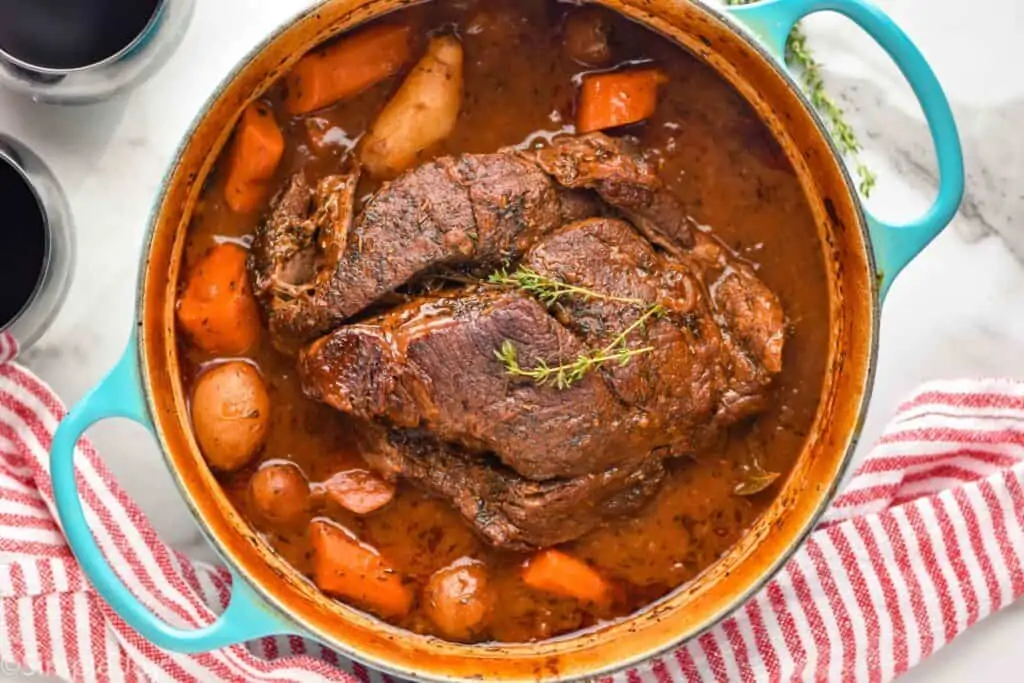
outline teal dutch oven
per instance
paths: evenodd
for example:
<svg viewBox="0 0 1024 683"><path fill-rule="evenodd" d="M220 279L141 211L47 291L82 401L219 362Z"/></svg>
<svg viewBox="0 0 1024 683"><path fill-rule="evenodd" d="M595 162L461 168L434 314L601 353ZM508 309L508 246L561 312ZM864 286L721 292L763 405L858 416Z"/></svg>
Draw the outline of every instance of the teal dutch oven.
<svg viewBox="0 0 1024 683"><path fill-rule="evenodd" d="M161 648L182 652L208 651L269 635L295 634L322 642L348 657L397 676L426 680L462 680L484 676L498 680L573 679L597 675L630 665L698 635L739 606L769 580L803 540L831 499L852 453L873 382L880 305L898 273L954 218L965 188L962 152L950 106L926 60L902 30L867 0L769 0L728 10L688 0L601 0L603 4L671 38L717 71L748 101L774 135L795 170L817 224L828 275L831 323L828 367L815 424L793 470L775 501L739 543L700 577L631 617L563 638L538 643L461 645L404 631L325 597L267 547L225 498L205 464L192 435L178 374L174 330L174 299L185 233L202 186L242 110L313 46L331 36L404 5L403 0L327 0L291 20L250 53L209 99L180 147L160 191L148 231L139 280L136 331L122 360L63 420L52 443L52 472L58 512L74 553L96 589L135 630ZM102 554L86 522L76 486L73 456L76 441L90 425L109 417L126 417L148 427L159 441L166 464L197 521L234 578L230 607L207 626L196 630L181 629L156 617L123 585ZM939 173L938 197L923 216L899 225L867 213L823 123L782 61L787 34L801 17L821 11L839 12L861 27L886 50L909 82L925 113L937 154Z"/></svg>

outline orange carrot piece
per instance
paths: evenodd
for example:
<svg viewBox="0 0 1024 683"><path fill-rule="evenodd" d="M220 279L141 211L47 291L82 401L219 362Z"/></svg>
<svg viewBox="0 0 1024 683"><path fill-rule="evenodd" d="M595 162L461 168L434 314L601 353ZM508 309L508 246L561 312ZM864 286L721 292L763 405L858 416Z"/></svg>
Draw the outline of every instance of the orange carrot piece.
<svg viewBox="0 0 1024 683"><path fill-rule="evenodd" d="M398 71L410 56L410 27L402 25L379 25L364 29L325 48L311 53L302 58L285 77L286 93L284 102L286 110L293 115L305 114L360 93Z"/></svg>
<svg viewBox="0 0 1024 683"><path fill-rule="evenodd" d="M657 93L659 86L668 80L663 72L654 68L644 68L625 71L587 75L583 78L577 115L577 129L580 134L635 123L650 117L654 113L657 103Z"/></svg>
<svg viewBox="0 0 1024 683"><path fill-rule="evenodd" d="M388 503L394 498L395 490L394 486L377 475L367 470L347 470L335 474L324 483L324 487L329 498L341 506L356 514L364 515L379 509Z"/></svg>
<svg viewBox="0 0 1024 683"><path fill-rule="evenodd" d="M243 354L256 345L260 332L260 317L255 300L249 288L246 268L247 250L233 244L221 244L214 247L196 264L178 303L177 313L178 321L198 347L210 353L233 355Z"/></svg>
<svg viewBox="0 0 1024 683"><path fill-rule="evenodd" d="M285 141L271 110L265 103L254 103L245 110L238 125L232 147L229 153L227 177L224 190L226 203L235 213L248 213L258 208L266 196L269 189L269 183L284 153Z"/></svg>
<svg viewBox="0 0 1024 683"><path fill-rule="evenodd" d="M314 551L313 564L314 581L319 588L328 594L348 600L385 618L395 618L404 616L410 611L414 597L413 592L403 581L401 576L386 562L374 548L361 542L347 530L333 523L323 520L314 520L310 526L311 543Z"/></svg>
<svg viewBox="0 0 1024 683"><path fill-rule="evenodd" d="M537 553L529 560L524 568L522 576L525 583L535 589L577 599L581 602L601 605L607 603L611 596L610 585L597 571L584 562L556 549L550 548Z"/></svg>

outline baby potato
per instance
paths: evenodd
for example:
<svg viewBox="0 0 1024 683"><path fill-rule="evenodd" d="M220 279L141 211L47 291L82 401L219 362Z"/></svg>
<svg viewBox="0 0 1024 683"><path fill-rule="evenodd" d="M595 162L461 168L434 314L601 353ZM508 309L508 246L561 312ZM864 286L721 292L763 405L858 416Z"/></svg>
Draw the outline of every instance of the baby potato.
<svg viewBox="0 0 1024 683"><path fill-rule="evenodd" d="M458 641L468 642L479 636L488 623L494 608L495 597L485 565L479 561L463 558L436 572L431 576L424 590L423 606L428 616L447 638Z"/></svg>
<svg viewBox="0 0 1024 683"><path fill-rule="evenodd" d="M191 415L196 437L203 454L212 467L225 471L236 470L248 463L264 444L269 427L270 401L264 381L256 368L246 362L232 361L217 366L201 375L194 387L191 405Z"/></svg>
<svg viewBox="0 0 1024 683"><path fill-rule="evenodd" d="M284 461L263 464L250 481L250 500L257 513L266 521L278 526L291 526L305 521L308 516L310 507L310 486L303 472L296 464Z"/></svg>
<svg viewBox="0 0 1024 683"><path fill-rule="evenodd" d="M375 120L366 137L360 153L361 162L374 177L392 177L413 166L421 153L446 138L454 127L461 107L463 75L463 49L461 43L453 36L432 37L425 53Z"/></svg>
<svg viewBox="0 0 1024 683"><path fill-rule="evenodd" d="M569 56L580 65L588 67L602 67L607 65L613 60L609 39L611 24L608 16L603 8L591 5L577 8L570 11L566 18L564 28L564 46Z"/></svg>

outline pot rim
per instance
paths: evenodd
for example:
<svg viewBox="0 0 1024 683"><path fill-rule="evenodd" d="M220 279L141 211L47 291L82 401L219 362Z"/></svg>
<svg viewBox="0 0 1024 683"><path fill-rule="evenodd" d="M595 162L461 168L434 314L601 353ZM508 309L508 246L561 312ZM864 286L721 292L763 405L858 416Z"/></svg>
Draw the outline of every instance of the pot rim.
<svg viewBox="0 0 1024 683"><path fill-rule="evenodd" d="M701 628L659 647L652 647L584 674L556 674L543 679L553 681L572 681L611 674L639 664L699 637L740 608L765 587L804 544L831 503L850 468L859 441L875 382L878 351L881 301L877 262L865 211L847 165L826 125L793 75L769 51L751 30L725 9L703 0L684 0L728 27L746 47L767 62L795 95L834 158L857 221L857 228L864 245L864 257L871 276L867 294L870 298L870 344L867 349L864 378L856 408L856 418L848 435L848 442L835 473L816 506L787 548L761 570L759 577L709 618ZM156 412L145 344L145 286L154 244L162 216L161 208L180 167L188 144L216 104L248 65L295 24L314 14L333 0L317 0L314 4L290 15L241 57L208 96L182 136L160 185L151 209L137 278L135 320L140 334L135 336L136 357L146 413L155 425ZM287 608L233 560L231 554L204 521L183 477L174 465L162 429L153 432L160 446L161 457L200 530L219 557L245 581L274 613L299 629L301 634L325 642L344 656L388 674L420 681L455 683L473 680L459 676L428 674L401 669L334 639L322 637L294 618ZM687 584L682 584L657 600L618 621L629 623L684 589ZM417 635L381 621L382 626L405 635ZM586 630L570 633L557 640L571 639L590 632ZM704 58L677 43L677 47L706 64ZM422 4L435 0L413 0L412 4ZM604 0L583 0L590 3L604 4ZM632 22L639 20L617 11ZM572 5L574 0L557 0ZM475 645L460 645L473 650ZM661 33L647 24L648 29Z"/></svg>

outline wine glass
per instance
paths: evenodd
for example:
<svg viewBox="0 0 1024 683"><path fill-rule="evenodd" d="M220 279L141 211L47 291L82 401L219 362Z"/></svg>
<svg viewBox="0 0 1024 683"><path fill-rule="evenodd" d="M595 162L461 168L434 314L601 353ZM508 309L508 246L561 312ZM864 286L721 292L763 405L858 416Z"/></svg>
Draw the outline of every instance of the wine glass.
<svg viewBox="0 0 1024 683"><path fill-rule="evenodd" d="M181 41L193 13L194 0L0 0L0 84L42 102L72 104L97 102L144 80L162 65Z"/></svg>
<svg viewBox="0 0 1024 683"><path fill-rule="evenodd" d="M72 275L75 249L71 213L67 200L55 177L43 161L27 147L10 137L0 133L0 202L4 207L4 220L0 232L0 337L13 338L17 348L25 349L39 339L56 316L66 296Z"/></svg>

